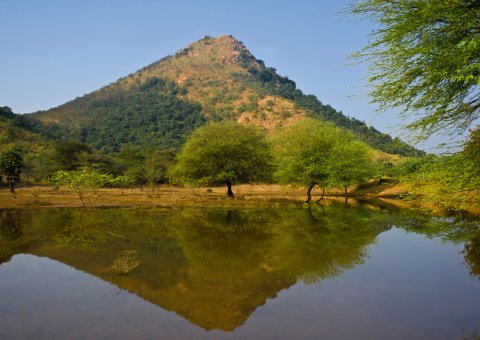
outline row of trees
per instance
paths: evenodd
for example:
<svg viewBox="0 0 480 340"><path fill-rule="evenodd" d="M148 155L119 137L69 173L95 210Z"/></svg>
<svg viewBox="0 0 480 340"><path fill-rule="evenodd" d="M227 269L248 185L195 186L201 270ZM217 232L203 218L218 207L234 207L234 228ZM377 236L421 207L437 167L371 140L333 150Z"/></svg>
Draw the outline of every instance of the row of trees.
<svg viewBox="0 0 480 340"><path fill-rule="evenodd" d="M245 183L275 180L284 184L291 184L307 187L307 202L311 201L311 191L317 185L323 188L342 187L347 195L349 187L370 178L375 173L370 148L360 141L355 140L353 135L331 124L312 119L303 119L281 130L268 139L262 131L254 127L231 122L209 123L193 133L177 157L177 162L169 169L169 177L176 183L186 185L201 185L226 183L228 197L234 197L231 187L234 182Z"/></svg>
<svg viewBox="0 0 480 340"><path fill-rule="evenodd" d="M85 188L109 186L126 186L136 184L155 184L168 181L175 184L191 186L227 184L227 197L233 198L232 184L237 183L274 182L307 187L307 202L311 201L311 191L316 186L323 188L343 188L346 196L349 187L372 177L374 173L371 150L367 145L359 141L350 133L332 124L313 119L304 119L282 129L268 138L262 130L253 126L239 124L233 121L212 122L201 127L192 134L182 149L176 156L174 150L152 150L148 153L129 147L124 147L115 156L107 157L101 155L80 142L62 141L57 144L51 153L44 158L43 169L45 173L42 179L47 179L56 185L68 187L77 193L83 202ZM9 181L12 193L14 183L20 179L20 173L23 166L28 172L28 163L23 164L20 155L12 151L7 151L0 157L2 178Z"/></svg>

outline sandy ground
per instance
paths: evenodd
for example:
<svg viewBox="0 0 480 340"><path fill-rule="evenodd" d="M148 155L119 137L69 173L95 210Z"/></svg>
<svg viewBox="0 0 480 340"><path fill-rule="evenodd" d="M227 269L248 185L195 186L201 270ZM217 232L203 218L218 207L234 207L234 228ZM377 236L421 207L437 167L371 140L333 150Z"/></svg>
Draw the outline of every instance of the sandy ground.
<svg viewBox="0 0 480 340"><path fill-rule="evenodd" d="M154 188L140 187L123 189L113 188L100 189L86 193L84 200L87 206L95 207L108 206L150 206L202 204L215 204L233 202L237 204L252 204L264 202L303 202L306 198L306 188L295 188L277 185L238 185L233 187L235 196L233 200L226 198L226 187L194 188L181 188L168 185L162 185ZM83 205L78 196L72 191L61 188L57 189L50 186L33 185L16 188L15 193L11 194L6 187L0 188L0 208L33 207L77 207ZM394 198L406 190L398 186L377 186L364 190L352 191L352 195L359 196L364 199L381 198ZM314 200L320 198L321 189L314 189L312 193ZM340 192L330 191L328 194L339 199L343 199Z"/></svg>

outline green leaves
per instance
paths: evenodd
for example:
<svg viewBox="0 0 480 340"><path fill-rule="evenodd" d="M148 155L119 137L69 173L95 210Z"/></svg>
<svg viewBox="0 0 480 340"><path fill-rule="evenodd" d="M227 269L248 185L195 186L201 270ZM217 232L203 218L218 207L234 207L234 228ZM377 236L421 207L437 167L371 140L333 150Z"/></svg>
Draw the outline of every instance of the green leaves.
<svg viewBox="0 0 480 340"><path fill-rule="evenodd" d="M0 156L0 178L5 182L9 183L10 187L10 190L13 194L14 190L14 183L20 181L20 175L22 171L23 164L23 160L21 155L13 151L9 150L4 152Z"/></svg>
<svg viewBox="0 0 480 340"><path fill-rule="evenodd" d="M331 124L312 119L304 119L283 129L272 138L276 170L274 175L276 179L285 184L295 184L305 186L317 184L323 187L346 187L364 180L372 175L371 157L370 150L364 143L355 140L353 135Z"/></svg>
<svg viewBox="0 0 480 340"><path fill-rule="evenodd" d="M374 19L380 27L371 34L372 42L352 57L369 62L371 74L369 80L372 84L371 99L383 109L400 107L405 117L413 118L412 122L407 125L420 139L446 128L456 131L465 129L476 119L480 117L480 90L478 86L480 77L480 7L479 1L469 0L464 1L456 0L449 1L439 0L424 1L420 0L365 0L351 7L351 13Z"/></svg>
<svg viewBox="0 0 480 340"><path fill-rule="evenodd" d="M252 182L267 179L269 175L270 161L269 149L263 133L255 127L243 125L226 121L219 123L210 123L196 130L187 141L183 149L177 157L177 163L170 171L170 175L173 181L182 184L197 184L218 183L227 181L236 182Z"/></svg>
<svg viewBox="0 0 480 340"><path fill-rule="evenodd" d="M350 141L343 139L335 144L330 151L328 167L329 179L330 186L346 188L354 184L358 184L370 178L374 174L374 169L371 152L367 145L359 141Z"/></svg>
<svg viewBox="0 0 480 340"><path fill-rule="evenodd" d="M135 179L131 176L126 175L120 176L115 176L108 174L101 173L85 168L78 171L63 171L65 170L58 171L51 176L50 181L51 182L57 185L70 187L76 191L79 188L98 188L107 186L118 187L118 186L123 187L135 183Z"/></svg>
<svg viewBox="0 0 480 340"><path fill-rule="evenodd" d="M22 168L22 159L21 155L11 150L3 152L0 156L0 173L2 176L15 178L15 180L19 180Z"/></svg>
<svg viewBox="0 0 480 340"><path fill-rule="evenodd" d="M413 164L411 160L404 168L407 170L403 177L402 181L410 186L410 194L416 199L422 199L446 207L460 209L471 203L479 203L480 173L478 165L471 159L466 157L464 153L459 153L454 155L437 157L433 156L417 160Z"/></svg>
<svg viewBox="0 0 480 340"><path fill-rule="evenodd" d="M113 175L101 173L85 168L84 169L75 171L66 171L62 170L58 171L52 175L49 181L55 185L65 187L75 192L84 206L88 204L94 205L93 204L97 195L97 189L108 186L123 187L131 185L135 183L135 178L127 175L114 177Z"/></svg>

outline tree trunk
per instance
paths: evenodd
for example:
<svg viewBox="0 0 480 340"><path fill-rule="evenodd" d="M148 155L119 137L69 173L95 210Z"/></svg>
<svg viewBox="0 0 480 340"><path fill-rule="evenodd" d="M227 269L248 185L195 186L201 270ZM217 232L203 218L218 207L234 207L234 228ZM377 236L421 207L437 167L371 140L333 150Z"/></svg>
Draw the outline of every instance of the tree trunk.
<svg viewBox="0 0 480 340"><path fill-rule="evenodd" d="M227 196L230 198L234 198L234 194L232 190L232 182L229 180L226 181L227 187Z"/></svg>
<svg viewBox="0 0 480 340"><path fill-rule="evenodd" d="M325 192L325 188L323 188L321 197L316 201L316 203L321 202L319 201L323 200Z"/></svg>
<svg viewBox="0 0 480 340"><path fill-rule="evenodd" d="M10 181L9 182L9 189L11 193L14 193L14 181L12 180Z"/></svg>
<svg viewBox="0 0 480 340"><path fill-rule="evenodd" d="M307 194L307 198L306 203L309 203L311 200L311 192L313 188L316 184L317 183L313 183L308 187Z"/></svg>

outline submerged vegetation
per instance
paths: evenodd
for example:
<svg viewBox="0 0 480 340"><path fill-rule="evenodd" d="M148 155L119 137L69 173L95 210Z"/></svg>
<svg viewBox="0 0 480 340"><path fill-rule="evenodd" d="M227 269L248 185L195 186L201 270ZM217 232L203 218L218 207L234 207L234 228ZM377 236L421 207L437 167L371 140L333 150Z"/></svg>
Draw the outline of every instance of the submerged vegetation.
<svg viewBox="0 0 480 340"><path fill-rule="evenodd" d="M137 251L133 250L127 250L121 252L119 257L113 261L112 265L107 269L115 274L120 275L126 275L134 269L139 266L140 263L137 256Z"/></svg>

